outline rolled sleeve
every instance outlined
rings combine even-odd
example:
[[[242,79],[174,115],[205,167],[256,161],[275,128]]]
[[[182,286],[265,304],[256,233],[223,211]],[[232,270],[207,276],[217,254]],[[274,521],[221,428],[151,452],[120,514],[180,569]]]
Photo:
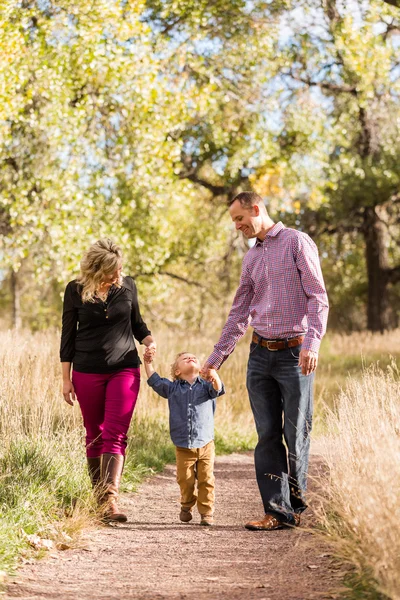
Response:
[[[320,347],[321,341],[326,331],[329,308],[328,300],[319,259],[318,251],[317,247],[311,238],[306,234],[302,234],[299,238],[300,245],[298,250],[296,263],[299,271],[303,290],[307,297],[307,310],[308,330],[303,343],[303,348],[314,352],[318,352]]]
[[[63,306],[62,321],[62,328],[60,348],[60,362],[72,362],[75,354],[75,342],[78,320],[78,312],[73,302],[73,296],[72,285],[70,281],[65,290]]]
[[[250,307],[254,294],[253,284],[247,268],[246,258],[242,270],[239,286],[234,298],[230,312],[221,334],[220,338],[206,362],[208,366],[218,369],[234,350],[237,343],[245,333],[249,325],[251,319],[250,314]]]
[[[137,289],[136,285],[134,281],[131,277],[124,278],[129,282],[132,295],[131,323],[132,332],[136,340],[138,340],[140,344],[147,336],[151,335],[151,333],[143,319],[141,315],[139,306]]]

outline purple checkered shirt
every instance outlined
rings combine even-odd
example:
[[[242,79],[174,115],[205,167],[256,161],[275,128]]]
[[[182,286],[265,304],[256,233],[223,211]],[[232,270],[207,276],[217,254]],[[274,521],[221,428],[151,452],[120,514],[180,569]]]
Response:
[[[302,348],[317,352],[326,329],[329,306],[316,245],[307,234],[286,227],[279,221],[268,232],[263,242],[259,239],[244,257],[240,282],[226,323],[222,331],[221,336],[212,353],[206,362],[209,366],[218,369],[234,350],[238,341],[245,333],[250,323],[257,333],[268,340],[289,338],[304,333],[305,337]]]

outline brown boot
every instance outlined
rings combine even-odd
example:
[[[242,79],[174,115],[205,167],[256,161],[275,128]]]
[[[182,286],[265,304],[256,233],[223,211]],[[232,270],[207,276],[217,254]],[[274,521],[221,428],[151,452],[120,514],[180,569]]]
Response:
[[[104,519],[109,522],[127,522],[127,515],[119,511],[117,503],[119,487],[124,463],[124,457],[121,455],[107,453],[102,454],[101,467],[101,481],[104,488],[102,495],[104,506]]]
[[[191,508],[187,508],[181,507],[181,509],[179,517],[181,522],[187,523],[191,521],[193,517]]]
[[[97,457],[87,457],[87,462],[89,474],[92,485],[94,489],[98,487],[100,479],[100,474],[101,456]]]

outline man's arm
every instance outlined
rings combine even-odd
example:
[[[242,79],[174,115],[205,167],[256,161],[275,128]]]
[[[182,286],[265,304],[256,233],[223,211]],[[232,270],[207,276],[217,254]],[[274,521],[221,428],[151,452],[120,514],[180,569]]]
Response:
[[[224,326],[219,340],[214,347],[214,350],[208,358],[203,368],[206,370],[212,368],[219,369],[222,364],[234,350],[237,343],[247,330],[250,320],[250,307],[254,292],[253,283],[247,269],[246,258],[243,263],[240,282],[227,320]]]
[[[308,299],[307,306],[308,331],[305,337],[300,355],[300,366],[302,366],[302,372],[307,375],[316,369],[318,361],[318,354],[321,341],[324,334],[325,334],[329,309],[329,305],[319,259],[317,247],[308,235],[302,234],[299,240],[299,245],[296,260],[296,264],[299,271],[302,284],[305,293]]]

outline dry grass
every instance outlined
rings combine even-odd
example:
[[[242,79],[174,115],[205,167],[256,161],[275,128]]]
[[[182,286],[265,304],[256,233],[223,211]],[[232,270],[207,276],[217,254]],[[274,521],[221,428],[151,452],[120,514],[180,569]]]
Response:
[[[362,370],[362,365],[379,364],[384,367],[390,363],[391,355],[400,357],[400,336],[398,331],[386,336],[357,334],[348,337],[333,335],[324,339],[316,383],[315,432],[327,432],[326,456],[332,469],[323,505],[324,519],[329,532],[340,543],[340,551],[355,564],[361,574],[368,573],[375,586],[392,598],[400,598],[399,563],[400,550],[399,511],[400,490],[399,485],[400,444],[398,424],[400,415],[398,378],[395,371]],[[36,334],[0,332],[0,435],[2,442],[0,449],[0,570],[13,568],[15,557],[28,551],[24,535],[37,533],[58,540],[67,534],[75,538],[83,525],[90,521],[90,490],[85,466],[83,430],[79,408],[66,405],[62,398],[57,334],[49,332]],[[142,476],[151,469],[159,469],[173,457],[173,448],[168,437],[166,401],[158,396],[146,384],[143,380],[134,421],[124,479],[126,488],[133,489]],[[249,333],[220,371],[228,393],[217,401],[216,434],[217,446],[222,453],[251,447],[255,442],[255,432],[245,385],[245,375],[250,337]],[[161,375],[168,376],[173,358],[180,351],[193,351],[202,361],[206,358],[216,340],[200,334],[159,331],[157,337],[159,349],[155,366]],[[338,410],[329,410],[339,395]],[[339,392],[345,384],[349,373],[351,378],[345,391]]]
[[[329,413],[326,426],[327,434],[323,441],[323,454],[329,466],[329,478],[324,482],[321,503],[321,518],[328,533],[336,544],[339,552],[355,569],[355,576],[352,581],[354,589],[359,590],[359,598],[376,598],[383,594],[393,600],[400,600],[400,381],[399,372],[394,361],[385,371],[373,366],[364,371],[361,379],[350,378],[338,399],[336,410]]]

